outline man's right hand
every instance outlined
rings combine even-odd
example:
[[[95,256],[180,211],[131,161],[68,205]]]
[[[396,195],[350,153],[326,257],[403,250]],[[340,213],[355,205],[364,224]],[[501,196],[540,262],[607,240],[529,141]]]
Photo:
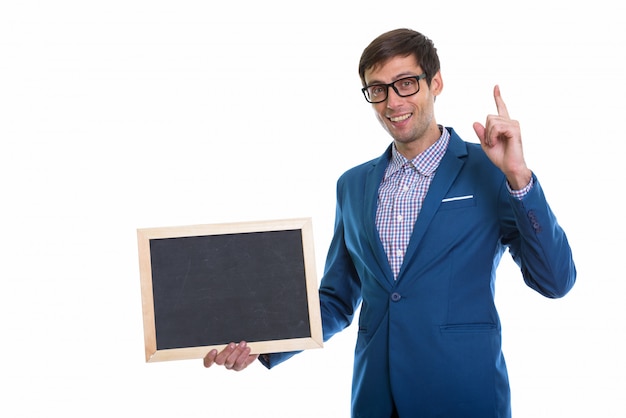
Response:
[[[245,341],[241,341],[239,344],[233,343],[228,344],[223,350],[219,352],[215,349],[211,350],[204,358],[204,366],[208,368],[215,364],[222,366],[229,370],[240,371],[245,369],[259,357],[259,354],[251,355],[250,353],[250,349]]]

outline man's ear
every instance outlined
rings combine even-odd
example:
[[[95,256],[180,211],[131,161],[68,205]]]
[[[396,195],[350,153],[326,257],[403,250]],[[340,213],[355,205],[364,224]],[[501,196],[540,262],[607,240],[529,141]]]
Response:
[[[431,80],[430,87],[431,94],[435,97],[442,93],[443,88],[443,81],[441,73],[441,71],[438,71],[433,77]]]

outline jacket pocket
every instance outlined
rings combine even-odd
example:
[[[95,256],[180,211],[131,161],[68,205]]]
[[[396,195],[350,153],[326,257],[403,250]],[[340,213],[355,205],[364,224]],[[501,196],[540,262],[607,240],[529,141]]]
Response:
[[[473,194],[466,195],[456,196],[447,197],[442,200],[440,205],[439,210],[447,210],[461,208],[471,207],[476,205],[476,200]]]
[[[497,330],[497,325],[493,323],[467,323],[463,324],[449,324],[440,326],[440,331],[443,333],[470,333],[493,332]]]

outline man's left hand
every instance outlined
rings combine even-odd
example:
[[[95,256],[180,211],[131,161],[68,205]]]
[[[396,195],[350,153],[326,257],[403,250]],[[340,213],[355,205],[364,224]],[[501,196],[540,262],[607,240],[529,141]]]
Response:
[[[472,125],[480,141],[482,147],[488,157],[505,175],[512,189],[517,190],[524,188],[530,181],[532,175],[530,170],[526,165],[523,154],[520,125],[518,121],[512,120],[509,116],[507,108],[501,96],[499,87],[497,84],[494,88],[494,97],[498,114],[496,115],[488,115],[485,126],[477,122]]]

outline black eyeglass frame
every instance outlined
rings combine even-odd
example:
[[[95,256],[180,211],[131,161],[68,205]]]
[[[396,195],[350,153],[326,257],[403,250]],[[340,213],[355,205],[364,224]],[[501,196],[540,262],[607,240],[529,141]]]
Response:
[[[367,102],[372,104],[381,103],[388,99],[388,90],[390,86],[399,97],[408,97],[419,93],[420,89],[420,85],[419,80],[426,78],[426,72],[416,76],[403,77],[391,83],[385,84],[374,84],[363,87],[361,90]],[[406,95],[400,94],[394,83],[407,79],[415,79],[418,83],[418,87],[416,92]],[[381,100],[377,101],[371,101],[368,97],[367,89],[376,86],[385,87],[386,91],[385,98]]]

